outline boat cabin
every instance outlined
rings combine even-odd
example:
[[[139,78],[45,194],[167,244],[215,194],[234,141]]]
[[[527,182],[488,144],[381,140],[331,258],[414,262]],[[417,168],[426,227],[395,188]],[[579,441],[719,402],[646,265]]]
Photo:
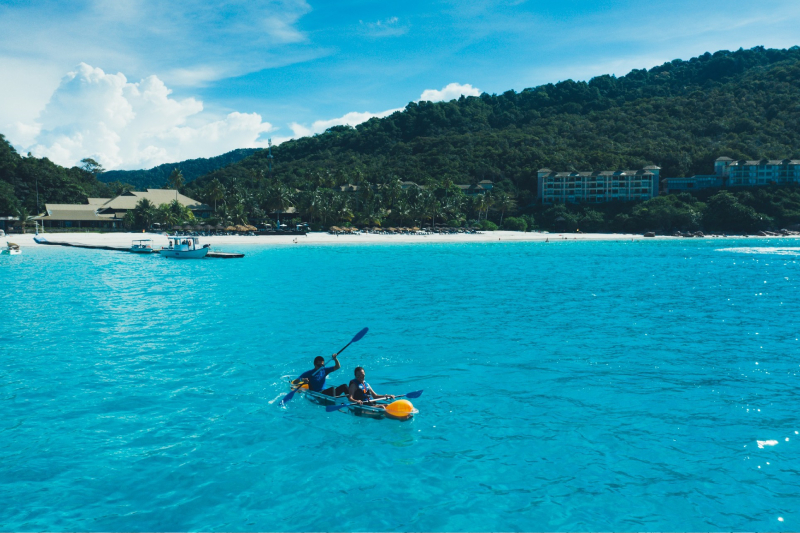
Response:
[[[143,239],[141,240],[133,240],[132,242],[131,249],[134,250],[150,251],[153,250],[153,241],[150,239]]]
[[[184,236],[170,236],[168,238],[169,244],[167,249],[177,251],[189,251],[201,249],[198,237]]]

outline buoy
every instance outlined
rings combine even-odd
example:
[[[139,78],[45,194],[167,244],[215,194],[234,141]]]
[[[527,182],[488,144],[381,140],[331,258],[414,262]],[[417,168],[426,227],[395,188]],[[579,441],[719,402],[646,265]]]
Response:
[[[395,418],[405,419],[411,416],[416,411],[410,401],[403,399],[394,402],[386,406],[386,413]]]

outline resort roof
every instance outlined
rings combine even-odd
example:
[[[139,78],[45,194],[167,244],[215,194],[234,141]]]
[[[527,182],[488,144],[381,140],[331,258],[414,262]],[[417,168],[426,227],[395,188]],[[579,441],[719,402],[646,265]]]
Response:
[[[88,204],[91,205],[101,205],[106,203],[111,199],[109,198],[88,198]]]
[[[46,214],[34,217],[35,220],[54,220],[77,221],[95,221],[108,220],[114,217],[112,214],[106,215],[97,215],[97,205],[67,204],[46,204]]]
[[[127,191],[97,207],[103,210],[131,210],[135,208],[139,201],[145,198],[157,206],[164,204],[168,204],[177,199],[179,203],[191,209],[207,210],[211,210],[210,207],[198,201],[179,193],[175,190],[165,189],[149,189],[146,191]]]
[[[582,172],[551,172],[547,175],[551,177],[580,177],[603,176],[609,176],[607,177],[625,175],[631,176],[635,175],[644,176],[653,176],[655,174],[647,170],[642,169],[640,170],[629,170],[607,171],[598,171],[590,172],[586,171]]]
[[[734,161],[728,166],[749,166],[772,165],[784,165],[788,164],[795,165],[800,165],[800,160],[791,160],[787,159],[779,160],[771,160],[763,159],[761,160],[744,160]]]

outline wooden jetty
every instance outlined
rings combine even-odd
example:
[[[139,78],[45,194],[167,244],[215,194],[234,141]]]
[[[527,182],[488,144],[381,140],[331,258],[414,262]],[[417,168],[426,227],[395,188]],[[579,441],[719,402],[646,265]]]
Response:
[[[41,237],[35,237],[33,240],[39,244],[90,249],[105,250],[132,253],[128,247],[117,247],[101,245],[95,245],[75,243],[57,242],[50,241]],[[210,249],[205,258],[216,258],[223,259],[244,258],[244,253],[235,253],[212,251]],[[158,253],[157,249],[154,253]]]

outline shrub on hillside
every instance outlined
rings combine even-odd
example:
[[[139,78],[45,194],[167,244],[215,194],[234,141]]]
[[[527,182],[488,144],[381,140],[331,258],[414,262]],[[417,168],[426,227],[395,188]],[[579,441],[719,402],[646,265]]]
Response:
[[[503,225],[503,229],[511,231],[519,231],[523,232],[527,231],[528,227],[527,222],[522,218],[513,217],[509,217],[504,220]]]
[[[485,231],[496,231],[499,227],[494,223],[490,221],[486,220],[482,220],[479,224],[480,229],[481,229]]]

